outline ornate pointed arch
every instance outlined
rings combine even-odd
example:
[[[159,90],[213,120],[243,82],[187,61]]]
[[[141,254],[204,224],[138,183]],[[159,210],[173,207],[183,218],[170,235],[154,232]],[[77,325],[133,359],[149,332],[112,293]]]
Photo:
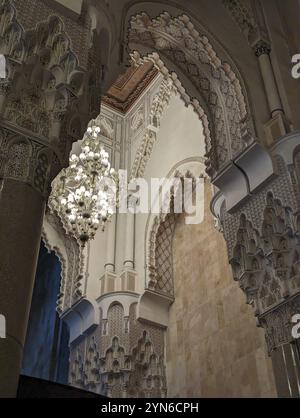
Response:
[[[170,207],[170,213],[162,212],[154,217],[148,229],[146,250],[147,280],[147,288],[156,292],[164,295],[172,299],[174,298],[173,267],[172,248],[173,238],[177,221],[180,215],[174,211],[174,204],[175,196],[179,193],[180,199],[182,195],[179,190],[179,183],[175,183],[172,192],[163,198],[164,200],[162,207]],[[181,169],[177,169],[168,177],[183,181],[184,178],[189,178],[195,181],[197,177],[206,178],[204,171],[200,175],[187,169],[183,171],[183,166]],[[202,160],[200,164],[204,167]]]
[[[57,302],[57,310],[60,315],[73,306],[77,302],[80,300],[84,292],[81,273],[85,260],[76,240],[66,234],[58,217],[51,213],[47,212],[42,230],[42,239],[48,251],[54,251],[61,263],[62,272],[61,273],[61,284]]]
[[[253,140],[254,130],[251,124],[247,101],[246,94],[239,79],[228,62],[223,62],[220,58],[207,37],[198,33],[188,16],[183,15],[173,19],[168,13],[164,13],[155,19],[151,19],[145,12],[135,16],[131,19],[127,41],[130,49],[139,51],[141,55],[147,53],[149,58],[153,61],[164,74],[168,71],[162,61],[171,63],[193,84],[197,92],[197,100],[192,101],[204,123],[208,164],[207,171],[212,177],[246,147]],[[179,83],[178,88],[185,97],[187,94]],[[154,53],[152,51],[159,51],[159,55]],[[173,79],[178,78],[173,73]],[[186,98],[187,102],[192,100]]]

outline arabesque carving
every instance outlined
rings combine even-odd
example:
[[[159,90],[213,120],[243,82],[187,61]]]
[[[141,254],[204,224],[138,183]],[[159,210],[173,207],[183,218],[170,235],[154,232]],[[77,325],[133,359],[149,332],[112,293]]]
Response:
[[[10,126],[14,126],[28,135],[37,137],[48,146],[52,147],[61,165],[66,165],[72,141],[80,139],[83,130],[88,122],[90,115],[89,101],[88,74],[80,68],[77,56],[72,50],[71,42],[64,29],[64,22],[58,16],[49,16],[48,20],[37,24],[35,28],[25,30],[18,21],[16,9],[11,0],[0,0],[0,53],[5,56],[7,67],[7,77],[0,80],[0,114],[4,121],[8,121]],[[62,143],[61,134],[64,134],[64,143]]]
[[[229,64],[221,61],[208,38],[200,35],[188,17],[184,15],[173,19],[168,13],[164,13],[155,19],[151,19],[147,14],[143,13],[132,18],[128,37],[129,45],[142,45],[160,53],[164,57],[176,64],[193,83],[199,92],[201,99],[201,106],[209,121],[209,133],[206,129],[206,144],[209,167],[207,172],[212,176],[226,163],[235,156],[251,142],[253,137],[252,128],[248,122],[249,118],[249,113],[245,94],[238,78]]]

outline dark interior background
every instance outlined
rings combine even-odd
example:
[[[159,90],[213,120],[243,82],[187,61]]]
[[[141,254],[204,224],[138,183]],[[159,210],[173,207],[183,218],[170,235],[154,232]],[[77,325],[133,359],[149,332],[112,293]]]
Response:
[[[39,378],[64,384],[68,383],[69,353],[68,343],[69,339],[69,334],[67,325],[60,319],[56,309],[57,298],[60,290],[61,272],[61,264],[58,258],[54,252],[49,253],[43,242],[41,242],[37,270],[28,326],[23,359],[22,374],[28,376]]]

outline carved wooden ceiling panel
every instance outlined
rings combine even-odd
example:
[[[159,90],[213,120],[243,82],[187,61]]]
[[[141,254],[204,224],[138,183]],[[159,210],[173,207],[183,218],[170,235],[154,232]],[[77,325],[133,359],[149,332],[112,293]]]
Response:
[[[158,71],[150,61],[138,66],[133,65],[129,67],[125,73],[121,74],[103,98],[101,102],[125,114],[132,106],[152,81],[157,75]]]

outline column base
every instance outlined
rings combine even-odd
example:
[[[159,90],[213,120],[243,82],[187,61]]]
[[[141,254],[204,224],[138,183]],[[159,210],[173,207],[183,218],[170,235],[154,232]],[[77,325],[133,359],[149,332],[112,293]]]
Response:
[[[129,270],[125,270],[119,275],[113,272],[106,271],[100,280],[100,296],[111,293],[118,292],[137,292],[137,283],[136,279],[137,273],[133,270],[127,269]]]
[[[277,348],[271,353],[271,356],[278,395],[279,397],[284,398],[300,398],[300,342],[295,341]]]
[[[270,120],[265,124],[264,128],[266,136],[266,145],[268,146],[272,146],[279,139],[285,135],[290,132],[290,128],[288,120],[282,112],[277,112],[279,113],[274,114]]]

